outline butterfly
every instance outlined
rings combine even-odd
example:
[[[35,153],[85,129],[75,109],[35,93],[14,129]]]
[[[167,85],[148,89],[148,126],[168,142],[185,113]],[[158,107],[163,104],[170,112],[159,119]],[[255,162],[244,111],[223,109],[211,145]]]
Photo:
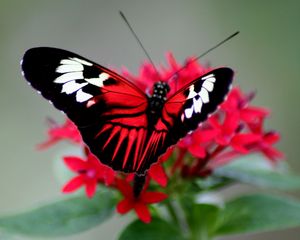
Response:
[[[232,69],[224,67],[215,69],[192,81],[174,93],[167,97],[170,88],[167,82],[160,81],[155,83],[153,87],[152,95],[147,95],[133,83],[111,70],[69,51],[55,48],[43,47],[29,49],[25,54],[21,63],[22,73],[31,86],[58,109],[64,112],[76,125],[81,134],[84,141],[94,155],[104,164],[117,171],[142,175],[150,168],[167,149],[196,128],[213,113],[224,99],[230,89],[234,74]]]

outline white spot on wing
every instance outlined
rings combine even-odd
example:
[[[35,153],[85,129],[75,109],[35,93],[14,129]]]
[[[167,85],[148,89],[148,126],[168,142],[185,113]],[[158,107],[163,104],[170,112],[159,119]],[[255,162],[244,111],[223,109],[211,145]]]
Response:
[[[190,108],[186,108],[184,112],[184,116],[182,114],[181,119],[183,122],[185,116],[187,118],[191,118],[194,112],[195,113],[201,113],[202,108],[203,104],[205,104],[209,102],[209,92],[212,92],[214,88],[214,83],[216,80],[213,73],[208,75],[201,78],[203,82],[201,89],[198,93],[197,91],[196,93],[194,85],[189,86],[189,93],[187,97],[187,99],[193,99],[193,104]],[[199,96],[198,100],[195,96]]]
[[[77,91],[76,96],[76,101],[79,102],[84,102],[88,100],[93,97],[91,94],[86,93],[81,90],[83,89],[81,89]]]
[[[186,118],[191,118],[193,111],[193,106],[190,108],[185,109],[185,112],[184,110]]]
[[[83,83],[79,84],[74,81],[70,81],[66,83],[65,83],[62,88],[62,93],[65,92],[66,94],[70,94],[80,89],[88,84],[89,83]]]
[[[76,72],[76,71],[79,72],[84,70],[82,69],[84,69],[82,64],[66,64],[62,65],[59,65],[61,66],[57,67],[56,71],[57,73],[61,73]]]
[[[70,81],[79,79],[83,79],[83,73],[81,72],[72,72],[70,73],[66,73],[60,76],[53,81],[56,83],[65,83]]]
[[[207,80],[205,81],[204,82],[202,86],[203,87],[210,92],[213,90],[214,86],[215,85],[211,82]]]
[[[60,61],[60,64],[71,65],[78,64],[76,65],[80,65],[82,64],[74,60],[66,59],[64,59]]]
[[[203,80],[205,80],[214,76],[213,74],[210,74],[201,78]]]
[[[207,79],[205,80],[207,81],[211,81],[209,82],[215,83],[216,82],[216,78],[215,77],[211,77]]]
[[[187,98],[189,99],[194,98],[197,94],[194,90],[194,85],[190,86],[189,90],[189,94]]]
[[[107,80],[110,76],[110,75],[104,72],[99,75],[99,79],[103,81]]]
[[[96,78],[84,79],[91,84],[92,84],[99,87],[103,87],[103,85],[104,81],[108,79],[110,76],[106,73],[101,73],[99,76],[99,78]]]
[[[192,106],[194,109],[195,113],[200,113],[202,108],[203,103],[202,102],[201,98],[200,97],[197,101],[194,97],[193,102],[193,106]]]
[[[183,123],[184,119],[184,114],[181,114],[181,120]]]
[[[86,106],[89,108],[90,107],[94,105],[95,103],[96,105],[96,101],[93,99],[92,99],[88,101]]]
[[[56,68],[56,73],[62,74],[54,80],[54,83],[62,84],[62,93],[71,94],[76,92],[76,101],[81,103],[87,101],[94,96],[83,91],[82,88],[89,84],[92,84],[101,87],[103,86],[103,82],[111,76],[105,73],[100,74],[98,78],[84,79],[83,73],[85,68],[84,65],[88,66],[92,66],[93,64],[85,60],[80,59],[76,57],[72,57],[74,58],[63,59],[60,61],[60,65]],[[85,82],[77,83],[79,82],[75,80],[85,80]]]
[[[202,98],[203,103],[208,103],[209,101],[209,96],[208,91],[204,88],[202,86],[200,93],[199,93],[201,100]]]

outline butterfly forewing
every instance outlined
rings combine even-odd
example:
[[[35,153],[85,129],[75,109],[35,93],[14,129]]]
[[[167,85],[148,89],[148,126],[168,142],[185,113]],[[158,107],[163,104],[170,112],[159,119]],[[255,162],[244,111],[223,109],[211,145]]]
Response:
[[[147,107],[147,97],[142,91],[119,75],[76,54],[64,50],[53,48],[42,47],[28,50],[25,54],[22,63],[22,68],[25,77],[32,86],[40,92],[43,96],[54,104],[54,106],[63,111],[79,126],[87,126],[98,121],[100,117],[108,118],[114,115],[129,115],[134,113],[144,111]]]
[[[233,76],[233,71],[228,68],[216,69],[193,81],[178,91],[166,101],[154,124],[149,123],[150,112],[149,107],[150,98],[132,83],[128,81],[116,73],[76,54],[64,50],[53,48],[32,48],[25,53],[22,64],[24,75],[28,82],[57,108],[63,111],[77,126],[85,142],[93,153],[98,157],[100,161],[116,170],[127,172],[135,172],[142,174],[172,145],[189,132],[193,130],[212,113],[223,100],[229,89]]]
[[[233,77],[233,71],[229,68],[218,68],[202,76],[188,84],[182,88],[167,100],[167,101],[162,112],[162,121],[166,123],[165,125],[169,130],[173,128],[177,129],[181,132],[180,137],[184,136],[188,132],[198,127],[199,123],[203,122],[209,115],[213,113],[224,99],[230,89]]]

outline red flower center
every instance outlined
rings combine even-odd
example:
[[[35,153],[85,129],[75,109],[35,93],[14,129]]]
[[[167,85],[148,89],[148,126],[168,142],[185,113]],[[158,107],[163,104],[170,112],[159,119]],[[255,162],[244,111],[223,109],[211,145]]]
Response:
[[[94,169],[90,169],[86,171],[86,176],[89,178],[95,178],[96,174],[96,170]]]

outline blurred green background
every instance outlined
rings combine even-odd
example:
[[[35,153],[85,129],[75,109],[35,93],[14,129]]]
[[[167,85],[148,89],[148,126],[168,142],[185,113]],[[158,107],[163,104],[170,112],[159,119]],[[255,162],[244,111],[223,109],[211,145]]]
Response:
[[[63,116],[29,87],[20,74],[19,62],[26,49],[38,46],[51,46],[70,50],[106,66],[120,67],[125,65],[132,73],[137,73],[139,65],[146,58],[118,14],[121,9],[126,15],[156,64],[165,62],[164,52],[171,50],[179,61],[183,62],[187,56],[200,54],[235,31],[240,30],[241,34],[202,59],[203,64],[209,62],[213,66],[229,66],[236,71],[235,84],[241,86],[244,91],[257,90],[255,104],[272,108],[272,117],[267,121],[268,127],[282,132],[282,140],[278,147],[286,153],[287,160],[295,171],[300,173],[299,127],[300,123],[299,103],[300,81],[299,65],[300,53],[300,1],[284,0],[264,1],[260,0],[244,1],[233,0],[221,1],[172,0],[154,1],[114,0],[108,1],[98,0],[32,1],[0,0],[0,74],[1,78],[0,97],[1,114],[0,137],[1,154],[0,167],[0,213],[9,213],[26,209],[47,201],[61,197],[60,189],[61,185],[55,178],[53,171],[53,157],[67,145],[61,144],[45,152],[35,152],[35,145],[45,139],[45,117],[49,116],[61,121]],[[127,218],[116,216],[109,222],[97,228],[79,235],[64,239],[76,240],[83,239],[113,239],[127,222]],[[221,239],[299,239],[300,229],[290,230],[256,235],[229,237]],[[21,237],[17,239],[28,239]]]

